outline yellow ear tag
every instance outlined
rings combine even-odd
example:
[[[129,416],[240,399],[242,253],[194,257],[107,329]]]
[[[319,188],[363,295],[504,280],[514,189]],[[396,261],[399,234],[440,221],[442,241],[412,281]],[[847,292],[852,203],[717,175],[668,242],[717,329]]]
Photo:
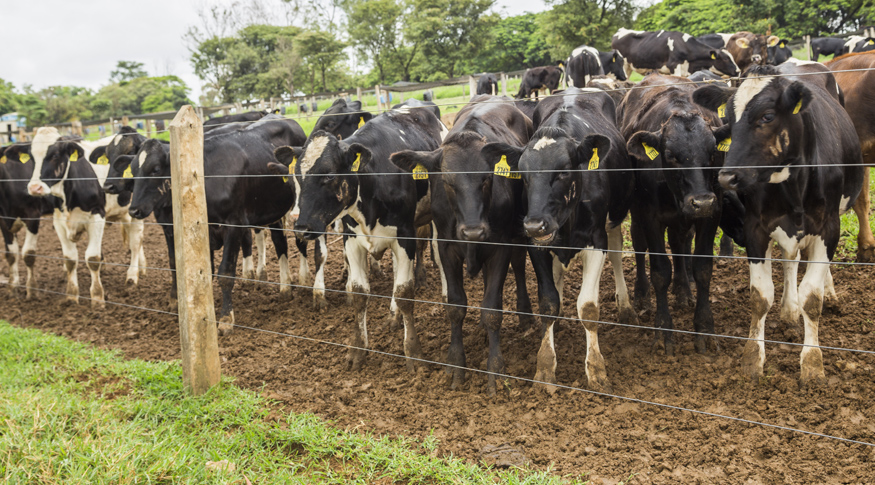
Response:
[[[130,166],[128,166],[123,173],[123,178],[128,179],[133,178],[132,171]]]
[[[731,137],[727,138],[722,141],[718,143],[717,148],[719,151],[724,152],[728,152],[731,144]]]
[[[97,163],[99,165],[108,165],[108,159],[106,155],[102,155],[98,158]]]
[[[785,47],[785,43],[783,42],[782,41],[779,45],[780,48],[784,48]]]
[[[800,112],[802,104],[802,100],[800,99],[795,106],[793,111],[792,114],[797,114]]]
[[[288,169],[288,173],[289,175],[293,175],[297,161],[297,157],[293,157],[293,161],[289,164]],[[284,183],[288,182],[289,178],[287,177],[283,177],[283,181]]]
[[[659,152],[654,148],[645,143],[642,142],[642,145],[645,150],[646,155],[652,160],[654,160],[658,155],[659,157]]]
[[[19,159],[21,163],[27,163],[30,159],[30,155],[26,153],[20,153],[19,155]]]
[[[494,174],[510,179],[521,179],[521,174],[512,172],[510,167],[507,161],[506,155],[502,155],[500,161],[495,165],[494,170]]]
[[[716,56],[713,52],[711,55],[711,59],[714,60],[716,60]]]
[[[600,160],[598,154],[598,148],[593,148],[593,153],[592,157],[589,162],[588,169],[589,170],[594,170],[598,168],[599,166],[599,162]]]
[[[870,39],[867,43],[867,45],[871,45],[875,44],[875,40]]]
[[[5,164],[7,161],[7,159],[5,155],[4,154],[1,158],[0,156],[0,164]]]
[[[360,120],[357,126],[357,128],[360,128],[365,125],[365,121],[363,117],[360,117]]]
[[[560,63],[558,64],[560,68],[564,68],[564,64],[562,63]]]
[[[78,151],[74,151],[74,152],[70,154],[69,159],[72,162],[78,161]]]
[[[723,118],[727,117],[726,116],[726,103],[724,103],[718,107],[717,111],[718,117]]]
[[[358,153],[351,167],[351,171],[354,172],[358,172],[359,168],[360,168],[361,158],[361,153]]]
[[[413,179],[418,180],[428,180],[428,172],[426,168],[421,164],[417,164],[412,171],[412,175]]]

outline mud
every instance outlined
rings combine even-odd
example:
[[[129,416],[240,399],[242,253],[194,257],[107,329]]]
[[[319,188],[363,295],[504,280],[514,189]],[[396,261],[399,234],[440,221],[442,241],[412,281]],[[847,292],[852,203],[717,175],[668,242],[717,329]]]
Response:
[[[497,447],[508,447],[524,455],[514,459],[562,475],[586,475],[596,483],[796,483],[875,483],[875,448],[560,388],[533,389],[530,382],[505,380],[495,397],[488,397],[486,375],[467,371],[465,384],[453,392],[446,371],[435,364],[410,374],[402,358],[371,353],[359,372],[348,370],[346,348],[239,328],[219,340],[222,371],[242,386],[264,392],[292,411],[309,411],[346,427],[390,436],[403,435],[423,438],[432,433],[440,440],[439,451],[477,462]],[[800,347],[767,343],[764,376],[754,382],[741,374],[742,340],[719,339],[720,349],[707,356],[694,352],[694,336],[677,334],[674,357],[651,353],[652,331],[601,325],[599,342],[613,394],[875,443],[875,355],[824,350],[827,385],[800,388]],[[87,299],[76,305],[64,305],[62,296],[37,291],[29,303],[0,287],[0,317],[20,326],[38,328],[106,348],[119,349],[132,359],[169,360],[181,358],[176,316],[111,305],[115,302],[161,310],[167,309],[170,273],[149,269],[136,288],[125,288],[127,253],[116,226],[106,228],[102,278],[106,291],[107,309],[93,312]],[[236,324],[335,342],[351,342],[357,333],[355,314],[343,293],[329,291],[327,311],[314,310],[311,292],[295,289],[293,301],[283,300],[275,283],[238,282],[234,290]],[[823,310],[821,345],[875,350],[875,308],[870,297],[875,267],[833,267],[839,304]],[[715,264],[711,298],[717,333],[746,337],[750,319],[747,264],[740,259]],[[555,329],[558,385],[588,388],[585,370],[586,342],[583,324],[558,319]],[[504,315],[501,346],[508,374],[529,378],[535,374],[540,343],[539,325],[523,332],[515,315]],[[415,323],[425,359],[445,361],[449,343],[449,326],[442,306],[415,304]],[[368,312],[370,345],[376,350],[403,355],[403,330],[390,328],[389,298],[371,297]],[[465,350],[469,367],[486,369],[487,347],[478,309],[470,309],[465,320]],[[36,258],[37,288],[62,293],[66,285],[63,260]],[[780,322],[778,304],[771,307],[766,324],[766,339],[798,342],[801,337],[801,318],[794,327]],[[158,226],[145,226],[147,266],[168,268],[166,249]],[[343,290],[341,246],[335,241],[329,248],[326,282],[328,289]],[[600,307],[602,321],[618,321],[612,277],[602,276]],[[566,277],[563,316],[574,315],[581,276],[578,262]],[[49,220],[43,221],[38,254],[61,259],[61,250]],[[439,274],[429,261],[427,284],[415,292],[418,299],[441,302]],[[693,331],[693,309],[672,309],[676,329]],[[392,295],[390,270],[384,276],[371,278],[374,295]],[[469,305],[478,306],[482,293],[482,279],[467,279]],[[268,253],[268,281],[280,281],[276,256]],[[515,309],[513,278],[507,278],[504,308]],[[632,258],[623,258],[629,288],[633,284]],[[527,274],[530,295],[538,294],[530,265]],[[88,272],[80,266],[80,284],[91,284]],[[780,292],[779,265],[775,265],[776,303]],[[641,325],[652,325],[652,314],[641,314]],[[385,270],[392,268],[389,254],[381,261]],[[220,302],[219,286],[214,283],[214,297]]]

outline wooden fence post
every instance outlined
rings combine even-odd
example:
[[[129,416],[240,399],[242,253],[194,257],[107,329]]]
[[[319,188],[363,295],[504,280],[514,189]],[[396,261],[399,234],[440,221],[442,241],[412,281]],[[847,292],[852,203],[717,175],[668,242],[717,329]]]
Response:
[[[356,90],[356,95],[358,100],[361,101],[362,101],[362,91],[361,87],[357,87]]]
[[[170,125],[170,142],[172,202],[178,295],[178,304],[184,387],[194,395],[201,395],[220,381],[220,363],[218,353],[216,322],[212,287],[207,214],[204,184],[203,146],[203,124],[192,106],[187,105],[182,107]]]
[[[380,90],[379,85],[375,85],[375,94],[377,102],[377,109],[378,113],[382,111],[382,103],[380,98],[381,94]]]
[[[151,127],[152,123],[152,120],[148,119],[144,119],[144,126],[147,138],[151,138],[152,136],[152,131]]]
[[[477,82],[474,77],[469,75],[468,81],[469,87],[469,95],[470,95],[469,99],[474,97],[476,94],[476,90]]]
[[[812,56],[811,49],[810,41],[811,41],[810,35],[806,35],[804,36],[806,48],[806,53],[809,61],[810,61]]]

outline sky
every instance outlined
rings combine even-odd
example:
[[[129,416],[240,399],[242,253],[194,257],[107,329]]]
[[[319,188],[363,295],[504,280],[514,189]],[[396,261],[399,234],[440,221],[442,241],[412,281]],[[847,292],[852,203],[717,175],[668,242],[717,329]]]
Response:
[[[3,35],[5,48],[0,55],[0,78],[13,83],[18,91],[28,83],[36,89],[56,85],[84,86],[96,90],[109,83],[109,76],[119,60],[140,61],[151,75],[177,75],[192,89],[190,98],[196,101],[200,93],[200,82],[190,65],[188,50],[182,38],[189,26],[199,24],[198,8],[222,0],[154,0],[150,1],[132,0],[30,0],[26,2],[0,0],[0,11],[4,20]],[[498,0],[495,9],[510,15],[546,10],[543,0]]]

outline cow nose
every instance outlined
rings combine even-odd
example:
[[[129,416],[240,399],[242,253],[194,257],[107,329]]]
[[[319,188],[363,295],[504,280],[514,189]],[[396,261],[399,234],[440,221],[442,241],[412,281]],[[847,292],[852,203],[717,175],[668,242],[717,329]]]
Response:
[[[713,193],[704,195],[692,196],[690,200],[690,205],[693,212],[696,216],[706,217],[712,215],[716,201],[716,197]]]
[[[308,233],[312,232],[312,227],[308,224],[296,222],[294,226],[294,230],[297,237],[302,238],[300,237],[305,237]]]
[[[546,229],[546,223],[542,220],[530,220],[528,219],[524,221],[524,229],[528,237],[543,235],[542,234]]]
[[[27,188],[28,188],[28,192],[32,195],[42,195],[43,188],[41,184],[29,184]]]
[[[487,237],[487,232],[485,226],[481,224],[473,226],[464,225],[460,226],[459,230],[461,239],[469,241],[485,241]]]
[[[752,58],[753,61],[757,63],[761,61],[762,60],[762,56],[758,55],[754,55]]]
[[[738,185],[738,174],[729,171],[721,170],[718,177],[718,181],[723,188],[729,190],[735,190]]]
[[[129,213],[133,218],[138,219],[142,219],[146,217],[142,214],[142,211],[138,208],[129,208]]]

